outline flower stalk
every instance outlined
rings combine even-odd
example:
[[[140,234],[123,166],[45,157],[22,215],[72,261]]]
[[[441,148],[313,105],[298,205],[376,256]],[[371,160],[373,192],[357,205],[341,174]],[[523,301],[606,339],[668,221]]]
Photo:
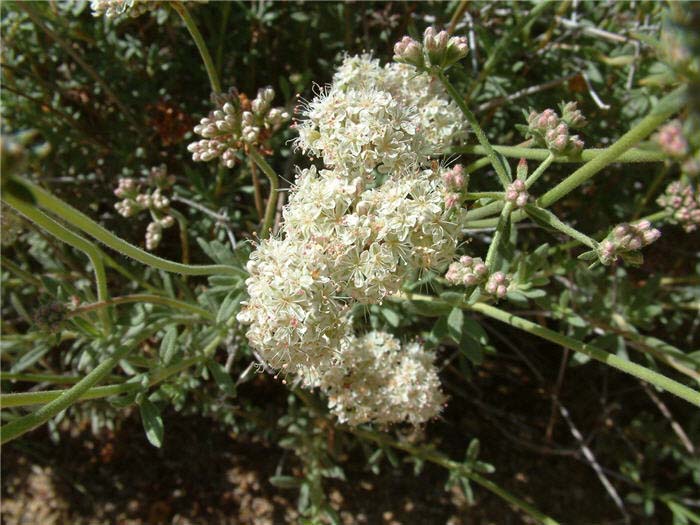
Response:
[[[460,109],[469,123],[484,151],[495,171],[503,187],[506,188],[511,182],[509,177],[501,161],[494,150],[475,116],[470,110],[462,96],[451,83],[443,71],[438,69],[436,75]]]
[[[261,230],[260,236],[263,240],[268,237],[272,229],[276,211],[279,185],[279,179],[274,170],[259,152],[255,148],[251,147],[248,152],[249,156],[268,178],[270,183],[270,192],[265,212],[263,224]]]
[[[4,201],[30,220],[58,239],[72,247],[83,252],[89,258],[94,270],[98,301],[105,302],[109,300],[106,274],[102,254],[98,247],[93,243],[69,230],[33,206],[18,198],[9,191],[5,191],[2,197]],[[109,334],[111,323],[108,310],[103,309],[98,312],[104,334]]]
[[[177,12],[185,24],[197,47],[205,66],[209,80],[212,92],[219,93],[222,91],[221,85],[217,71],[205,42],[196,24],[184,2],[175,1],[170,3],[171,7]]]
[[[89,235],[114,250],[141,263],[164,271],[186,275],[215,275],[219,274],[240,275],[241,270],[231,266],[223,265],[191,265],[174,262],[158,257],[130,244],[104,228],[84,214],[37,185],[25,179],[13,178],[14,182],[24,187],[34,198],[39,206],[59,217],[64,221],[79,230]]]

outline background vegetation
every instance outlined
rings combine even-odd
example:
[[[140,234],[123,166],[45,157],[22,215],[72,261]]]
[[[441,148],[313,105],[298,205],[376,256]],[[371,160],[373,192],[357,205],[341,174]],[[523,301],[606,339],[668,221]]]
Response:
[[[164,298],[159,305],[139,300],[112,307],[112,332],[99,332],[92,269],[84,255],[23,218],[15,241],[2,247],[2,392],[30,393],[70,387],[124,342],[139,350],[124,356],[103,383],[114,388],[78,402],[49,420],[45,426],[3,446],[3,522],[246,523],[513,523],[538,521],[519,504],[505,506],[495,492],[511,493],[562,523],[700,523],[700,414],[696,407],[609,367],[473,312],[455,314],[446,295],[442,311],[407,301],[369,307],[363,323],[405,338],[419,337],[439,349],[441,378],[450,400],[442,417],[425,428],[348,428],[336,424],[316,397],[285,385],[282,377],[261,372],[234,315],[244,295],[244,272],[206,278],[165,273],[104,249],[109,290],[113,298],[146,293]],[[2,2],[2,133],[24,144],[27,157],[20,172],[134,245],[143,245],[147,214],[124,219],[113,208],[118,177],[141,176],[162,163],[175,178],[170,200],[187,225],[184,241],[177,226],[166,230],[156,255],[170,260],[244,267],[263,210],[255,195],[268,195],[267,181],[244,156],[233,170],[192,161],[187,149],[194,124],[209,111],[210,84],[195,44],[176,12],[167,5],[140,17],[109,20],[91,15],[88,2]],[[582,132],[587,148],[605,148],[643,118],[678,80],[669,48],[660,43],[663,27],[691,48],[699,17],[696,6],[653,2],[560,2],[538,8],[530,2],[314,2],[190,3],[190,10],[210,51],[224,89],[233,86],[252,97],[260,86],[274,86],[277,104],[293,110],[297,95],[313,98],[313,83],[328,83],[342,55],[370,51],[386,62],[397,39],[435,24],[469,36],[476,46],[451,76],[494,145],[516,145],[525,140],[517,129],[530,107],[540,111],[561,101],[576,100],[590,123]],[[582,248],[526,221],[514,228],[519,251],[512,256],[527,266],[533,290],[507,296],[506,310],[697,387],[700,378],[699,237],[668,223],[640,266],[593,267],[576,258]],[[611,165],[552,209],[580,231],[604,237],[611,225],[658,212],[655,200],[679,173],[679,164],[670,161]],[[299,155],[292,147],[293,129],[285,128],[270,140],[267,159],[289,187]],[[489,165],[472,174],[471,191],[497,190]],[[469,251],[484,252],[493,233],[476,227],[469,232]],[[35,406],[14,406],[3,396],[3,424],[17,419]],[[571,164],[559,163],[544,175],[550,185],[572,172]],[[416,282],[411,291],[438,295],[447,289],[438,282]],[[451,158],[468,165],[482,156],[455,151]],[[173,301],[198,305],[186,311],[168,307]],[[692,122],[693,102],[681,115]]]

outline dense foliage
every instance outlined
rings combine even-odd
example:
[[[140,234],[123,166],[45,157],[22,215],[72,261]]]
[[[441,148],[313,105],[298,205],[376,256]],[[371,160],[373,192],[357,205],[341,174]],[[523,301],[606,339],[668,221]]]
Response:
[[[194,413],[237,435],[256,436],[295,454],[295,462],[280,465],[271,485],[298,492],[298,514],[304,523],[343,523],[346,511],[328,496],[330,485],[353,482],[348,466],[401,471],[409,463],[420,481],[426,463],[443,467],[446,488],[466,497],[465,519],[489,497],[502,497],[510,507],[486,520],[556,523],[700,523],[700,344],[700,248],[697,227],[700,222],[700,9],[691,3],[625,2],[420,2],[318,3],[75,0],[2,3],[2,453],[48,432],[54,442],[86,424],[97,439],[112,436],[132,418],[141,419],[147,441],[159,448],[169,439],[169,422]],[[559,456],[590,471],[570,481],[539,466]],[[503,448],[520,457],[537,483],[517,483]],[[568,484],[589,506],[575,507],[558,491]]]

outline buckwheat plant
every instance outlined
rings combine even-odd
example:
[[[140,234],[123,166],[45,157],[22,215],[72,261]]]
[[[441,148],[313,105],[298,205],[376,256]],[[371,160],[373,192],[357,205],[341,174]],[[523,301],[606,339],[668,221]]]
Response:
[[[493,467],[477,460],[478,444],[471,443],[464,462],[454,461],[431,445],[419,444],[421,434],[450,402],[440,377],[457,370],[452,361],[460,356],[460,370],[481,365],[487,336],[475,319],[488,318],[624,372],[659,391],[700,406],[700,397],[686,352],[646,335],[613,304],[608,325],[587,320],[570,296],[550,300],[555,278],[596,306],[570,279],[574,271],[581,281],[623,275],[623,266],[641,264],[643,250],[653,251],[665,221],[692,233],[700,222],[698,147],[686,111],[687,77],[670,76],[671,86],[644,117],[604,148],[585,148],[597,140],[585,134],[592,127],[575,101],[525,113],[519,128],[526,141],[516,145],[493,144],[472,110],[485,76],[492,71],[507,40],[496,42],[476,79],[460,63],[470,52],[469,39],[435,27],[426,28],[421,39],[406,35],[394,45],[393,61],[383,65],[373,54],[344,55],[328,86],[314,86],[311,100],[298,99],[294,115],[275,103],[275,90],[263,86],[252,100],[236,89],[222,90],[220,73],[231,83],[221,39],[215,62],[185,2],[91,1],[95,16],[135,16],[155,7],[173,9],[195,42],[208,77],[213,108],[202,107],[184,158],[167,150],[151,156],[179,168],[177,182],[162,165],[152,168],[145,179],[119,178],[114,208],[124,219],[149,214],[144,250],[124,240],[89,216],[100,206],[76,209],[48,190],[58,178],[43,177],[41,162],[24,162],[29,144],[2,143],[2,241],[30,238],[35,245],[59,240],[71,250],[55,250],[56,257],[15,263],[2,256],[3,268],[26,289],[47,295],[34,320],[14,294],[13,303],[33,329],[27,334],[12,333],[4,347],[15,366],[3,380],[69,384],[64,389],[3,392],[2,409],[12,409],[0,430],[3,444],[58,418],[76,402],[107,397],[114,407],[137,406],[149,441],[159,447],[164,439],[162,407],[187,408],[190,393],[211,397],[210,410],[229,423],[240,416],[255,423],[267,420],[239,398],[229,403],[255,370],[267,372],[289,388],[290,415],[278,420],[289,436],[283,442],[304,462],[303,478],[275,476],[278,486],[299,487],[303,515],[335,519],[323,495],[322,478],[343,476],[328,465],[336,435],[347,434],[393,459],[394,449],[404,451],[419,471],[425,461],[447,468],[451,483],[477,483],[544,524],[558,523],[487,478]],[[643,218],[640,213],[586,233],[561,218],[566,206],[554,206],[615,163],[662,163],[681,174],[659,198],[662,178],[650,186],[638,210],[657,199],[663,209]],[[267,204],[246,216],[246,196],[219,194],[223,172],[238,186],[259,170],[267,177]],[[70,377],[24,373],[25,367],[39,366],[58,339]],[[646,353],[644,364],[601,347],[589,334],[615,336]],[[544,314],[530,320],[506,309],[509,302],[532,314],[531,301],[546,301],[562,332],[549,329]],[[170,253],[163,232],[179,222],[182,261],[153,255],[152,250]],[[553,236],[557,245],[534,244],[521,227],[523,220]],[[33,275],[29,263],[52,275],[80,273],[68,284]],[[519,33],[548,6],[539,2],[508,35]],[[282,188],[275,167],[282,156],[288,159],[289,188]],[[26,234],[17,239],[12,212],[23,216]],[[108,284],[124,278],[126,294],[112,296]],[[189,237],[202,249],[191,258],[212,263],[190,263]],[[287,150],[276,151],[276,134],[290,138]],[[103,79],[94,79],[103,92],[120,101]],[[33,5],[19,4],[33,22],[38,20]],[[676,379],[658,371],[658,364],[673,367]],[[81,123],[62,110],[57,116],[78,127]],[[255,178],[249,190],[262,199],[262,187]],[[138,274],[123,256],[149,269]],[[25,414],[16,410],[33,404],[41,407]],[[503,143],[516,133],[496,134]],[[209,392],[210,378],[216,385],[216,397]],[[392,437],[397,429],[413,437]],[[110,375],[120,366],[126,377]],[[284,206],[277,198],[287,190]]]

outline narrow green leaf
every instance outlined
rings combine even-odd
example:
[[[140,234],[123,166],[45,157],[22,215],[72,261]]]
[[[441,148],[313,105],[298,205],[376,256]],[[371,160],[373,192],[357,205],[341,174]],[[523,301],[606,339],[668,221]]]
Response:
[[[227,395],[234,396],[236,395],[236,388],[230,376],[220,364],[213,360],[209,360],[207,363],[207,367],[210,371],[214,379],[218,385]]]
[[[273,476],[269,478],[270,484],[278,488],[287,489],[293,489],[298,488],[301,484],[303,480],[290,476],[286,476],[281,475],[277,476]]]
[[[140,402],[139,406],[141,418],[147,439],[152,445],[158,448],[162,446],[164,431],[163,423],[159,408],[153,403],[145,398]]]
[[[461,308],[453,308],[449,315],[447,318],[448,335],[456,342],[459,343],[462,337],[463,326],[464,320],[464,314]]]
[[[162,363],[166,365],[171,363],[178,352],[179,348],[177,341],[178,334],[176,325],[170,325],[166,330],[166,332],[161,342],[159,354]]]

